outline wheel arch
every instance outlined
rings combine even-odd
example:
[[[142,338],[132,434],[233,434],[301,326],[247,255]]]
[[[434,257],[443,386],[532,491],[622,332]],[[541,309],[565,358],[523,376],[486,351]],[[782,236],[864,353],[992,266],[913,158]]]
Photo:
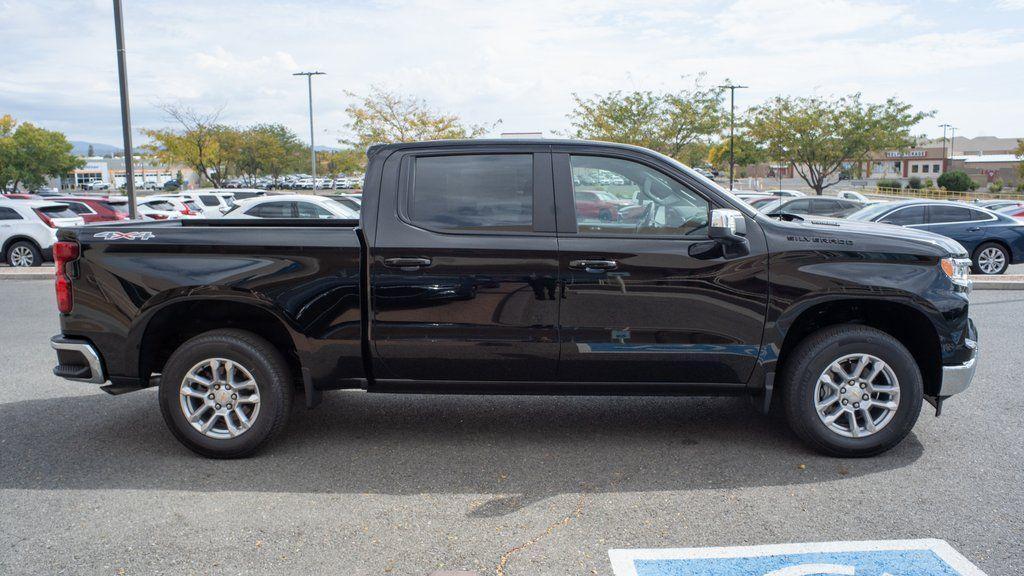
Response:
[[[4,243],[0,252],[0,256],[6,261],[7,253],[11,246],[20,241],[26,241],[32,243],[41,254],[43,249],[38,241],[32,237],[23,234],[19,234],[9,237]]]
[[[896,338],[908,349],[920,369],[926,395],[936,395],[941,384],[942,370],[941,346],[937,329],[923,311],[907,303],[867,298],[848,299],[844,298],[815,303],[798,312],[789,323],[780,347],[777,360],[776,373],[781,372],[794,348],[809,335],[823,328],[840,324],[855,324],[867,326],[880,330]]]

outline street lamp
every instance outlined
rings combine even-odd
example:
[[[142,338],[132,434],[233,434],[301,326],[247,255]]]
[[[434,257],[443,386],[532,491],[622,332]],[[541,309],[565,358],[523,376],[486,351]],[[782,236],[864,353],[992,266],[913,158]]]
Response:
[[[325,75],[326,73],[318,71],[313,71],[309,72],[304,72],[294,73],[293,76],[307,76],[309,106],[310,128],[311,167],[313,182],[313,189],[315,192],[317,185],[316,160],[316,156],[314,138],[313,111],[311,78],[315,75]]]
[[[946,137],[947,129],[953,127],[949,124],[945,123],[938,126],[943,128],[943,148],[942,157],[943,161],[942,171],[944,174],[947,170],[946,162],[947,164],[946,141]]]
[[[730,89],[730,146],[729,150],[730,154],[729,183],[729,190],[733,191],[734,159],[734,98],[736,89],[750,88],[747,86],[730,84],[718,86],[718,88],[726,89]]]
[[[115,24],[115,34],[119,81],[120,103],[122,120],[126,189],[129,207],[129,218],[133,219],[137,218],[137,210],[134,180],[133,154],[132,150],[130,110],[128,94],[126,63],[126,55],[124,43],[123,20],[120,0],[113,0],[113,4]]]

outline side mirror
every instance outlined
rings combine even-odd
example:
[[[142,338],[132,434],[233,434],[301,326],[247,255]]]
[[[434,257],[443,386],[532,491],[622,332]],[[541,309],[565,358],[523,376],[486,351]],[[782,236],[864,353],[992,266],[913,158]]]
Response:
[[[709,237],[720,242],[727,244],[738,244],[746,242],[746,224],[744,215],[739,210],[729,209],[715,209],[711,211],[711,219],[709,229]]]

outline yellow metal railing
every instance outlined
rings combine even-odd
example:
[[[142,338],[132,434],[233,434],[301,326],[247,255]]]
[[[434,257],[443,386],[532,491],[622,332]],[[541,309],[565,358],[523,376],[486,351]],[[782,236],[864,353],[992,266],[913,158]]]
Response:
[[[979,190],[963,192],[931,187],[918,189],[904,188],[876,188],[872,191],[866,191],[869,195],[892,197],[917,198],[937,200],[955,200],[964,201],[998,199],[1007,199],[1024,201],[1024,195],[1018,192],[1010,191],[994,193],[986,190]]]

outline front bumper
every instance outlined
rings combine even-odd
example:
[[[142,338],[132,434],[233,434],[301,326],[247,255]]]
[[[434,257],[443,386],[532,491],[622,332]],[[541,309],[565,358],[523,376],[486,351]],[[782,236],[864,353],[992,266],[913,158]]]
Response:
[[[976,331],[971,321],[969,333],[970,337],[966,338],[964,342],[966,348],[970,349],[970,358],[962,364],[943,366],[942,371],[942,380],[938,397],[945,398],[962,392],[968,388],[972,381],[976,371],[979,350]]]
[[[58,364],[53,370],[54,374],[69,380],[101,384],[107,380],[103,365],[102,359],[94,346],[87,340],[58,335],[51,338],[51,347],[57,351]]]

